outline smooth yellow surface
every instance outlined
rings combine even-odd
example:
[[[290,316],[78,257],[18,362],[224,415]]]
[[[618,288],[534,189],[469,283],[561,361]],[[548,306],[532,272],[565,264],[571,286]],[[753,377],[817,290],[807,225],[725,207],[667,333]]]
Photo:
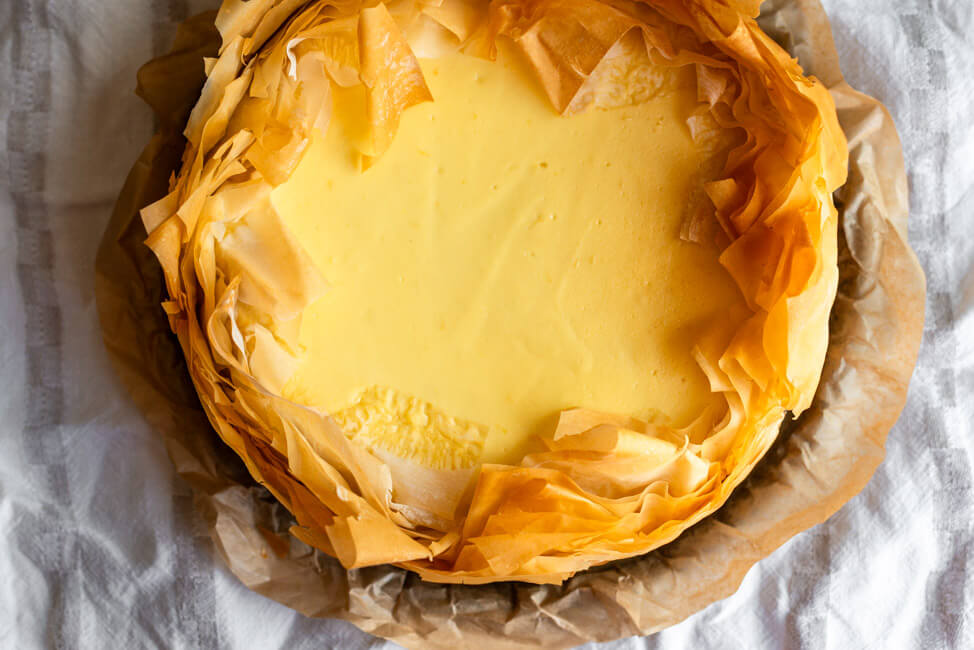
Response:
[[[292,178],[271,195],[277,210],[314,259],[331,288],[306,312],[299,337],[308,354],[284,391],[289,398],[334,412],[348,407],[372,386],[383,386],[434,405],[439,412],[490,427],[482,461],[517,463],[536,434],[551,428],[560,409],[579,407],[646,418],[660,411],[678,424],[689,421],[715,398],[691,356],[692,345],[706,327],[741,297],[711,249],[678,240],[680,219],[705,155],[695,150],[684,121],[696,100],[692,78],[641,105],[559,117],[516,54],[502,47],[497,63],[457,54],[421,63],[435,101],[407,110],[391,148],[369,169],[361,173],[355,147],[365,133],[362,90],[339,90],[328,136],[316,138]]]

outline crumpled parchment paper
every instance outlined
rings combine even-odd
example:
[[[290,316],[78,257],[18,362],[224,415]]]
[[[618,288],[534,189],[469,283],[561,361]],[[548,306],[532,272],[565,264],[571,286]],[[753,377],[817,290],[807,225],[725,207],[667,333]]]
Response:
[[[905,240],[906,188],[897,135],[882,106],[843,84],[823,12],[816,2],[768,2],[764,8],[763,26],[831,88],[850,147],[850,181],[837,195],[841,213],[839,297],[832,314],[832,336],[822,383],[811,408],[795,423],[786,424],[779,441],[722,510],[658,552],[576,576],[563,586],[495,585],[484,587],[447,587],[423,583],[391,566],[345,571],[336,562],[281,534],[289,525],[284,510],[251,484],[242,469],[208,428],[160,310],[162,279],[141,244],[144,234],[134,211],[162,194],[182,147],[164,136],[154,139],[129,177],[98,257],[98,298],[105,336],[117,366],[139,405],[164,436],[178,470],[195,487],[197,503],[207,515],[214,542],[232,570],[250,587],[309,615],[346,618],[365,630],[406,644],[441,647],[490,639],[493,644],[565,646],[650,632],[676,622],[734,590],[749,567],[798,532],[823,520],[863,487],[882,458],[885,436],[902,407],[922,328],[923,277]],[[141,86],[151,103],[178,101],[173,92],[152,96],[152,74],[168,75],[166,64],[197,59],[212,46],[206,17],[191,22],[171,56],[145,69]],[[185,106],[191,105],[199,86],[187,83]]]

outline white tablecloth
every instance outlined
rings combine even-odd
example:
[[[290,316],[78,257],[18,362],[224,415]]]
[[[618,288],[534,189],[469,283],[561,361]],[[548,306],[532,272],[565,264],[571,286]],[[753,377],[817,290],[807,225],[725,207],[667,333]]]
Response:
[[[1,0],[0,13],[0,387],[0,647],[133,648],[362,648],[389,645],[339,621],[309,620],[242,587],[213,554],[185,486],[175,478],[159,437],[145,423],[108,366],[93,302],[93,260],[104,226],[127,171],[153,130],[151,114],[132,93],[137,66],[167,48],[178,20],[214,5],[213,0]],[[903,137],[912,198],[910,238],[928,275],[929,289],[925,340],[906,411],[889,437],[887,458],[866,490],[828,521],[794,539],[751,570],[737,594],[653,637],[604,644],[603,648],[973,648],[974,639],[974,497],[971,462],[974,445],[974,73],[974,0],[826,0],[844,71],[851,84],[887,103]]]

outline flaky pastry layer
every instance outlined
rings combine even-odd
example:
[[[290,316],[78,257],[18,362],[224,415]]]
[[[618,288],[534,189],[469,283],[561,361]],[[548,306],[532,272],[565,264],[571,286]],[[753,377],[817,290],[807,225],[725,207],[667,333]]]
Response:
[[[785,413],[807,409],[816,390],[828,339],[828,317],[837,286],[837,216],[830,194],[845,181],[847,148],[829,95],[755,25],[756,2],[709,0],[600,1],[596,0],[394,2],[386,5],[300,0],[225,0],[216,21],[224,41],[218,58],[207,62],[208,80],[186,127],[187,149],[169,195],[142,211],[148,239],[164,270],[170,299],[164,304],[208,416],[223,440],[244,460],[250,472],[295,514],[294,536],[338,558],[348,568],[395,562],[432,581],[477,583],[504,580],[556,583],[587,567],[647,552],[671,540],[719,507],[772,444]],[[634,33],[655,65],[693,68],[701,107],[687,122],[696,139],[716,129],[739,129],[746,137],[729,154],[719,179],[706,186],[709,204],[691,213],[682,235],[691,241],[718,239],[722,262],[744,295],[749,311],[733,329],[719,328],[699,342],[693,353],[726,408],[704,414],[683,430],[592,411],[565,410],[542,452],[524,457],[520,464],[437,469],[356,442],[328,414],[287,401],[279,392],[297,363],[296,337],[302,311],[325,291],[319,272],[272,208],[270,190],[290,178],[315,129],[327,129],[333,86],[365,86],[370,129],[364,164],[389,148],[403,110],[431,98],[414,52],[462,51],[490,58],[498,38],[510,39],[529,61],[551,103],[560,113],[582,110],[618,80],[601,65]]]

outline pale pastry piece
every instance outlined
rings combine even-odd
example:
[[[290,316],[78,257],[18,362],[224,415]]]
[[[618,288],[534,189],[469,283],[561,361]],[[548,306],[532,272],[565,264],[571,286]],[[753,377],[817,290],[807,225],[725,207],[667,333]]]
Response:
[[[363,8],[357,3],[226,0],[217,18],[224,43],[186,128],[187,149],[168,196],[142,211],[150,246],[161,261],[170,297],[164,306],[184,350],[200,399],[219,435],[297,519],[292,534],[352,568],[394,562],[431,581],[477,583],[505,580],[558,583],[580,570],[655,549],[718,508],[773,443],[786,412],[799,413],[812,403],[828,341],[828,316],[837,287],[837,217],[830,193],[844,182],[847,151],[831,98],[754,23],[755,3],[679,0],[618,3],[595,0],[443,0],[430,6],[404,1]]]

